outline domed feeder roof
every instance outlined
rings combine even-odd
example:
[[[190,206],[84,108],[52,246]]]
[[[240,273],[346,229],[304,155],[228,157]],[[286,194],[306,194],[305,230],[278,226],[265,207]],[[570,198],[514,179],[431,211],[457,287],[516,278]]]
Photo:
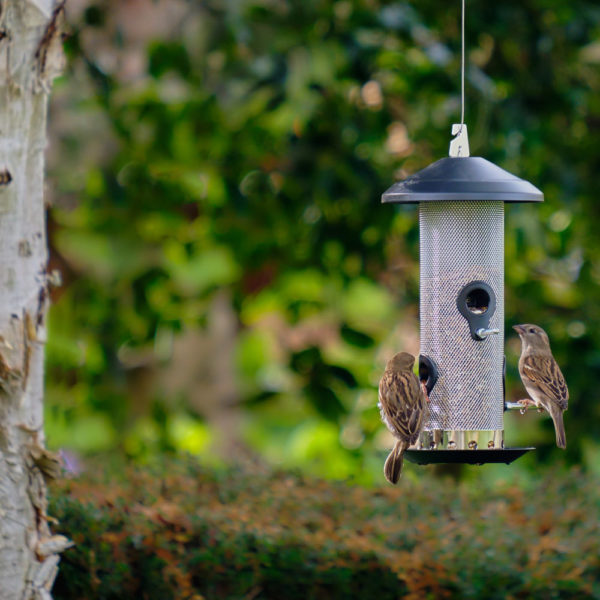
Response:
[[[415,203],[437,201],[493,201],[516,202],[543,202],[543,193],[529,182],[519,178],[481,157],[447,157],[439,160],[404,180],[393,185],[382,195],[382,203]]]

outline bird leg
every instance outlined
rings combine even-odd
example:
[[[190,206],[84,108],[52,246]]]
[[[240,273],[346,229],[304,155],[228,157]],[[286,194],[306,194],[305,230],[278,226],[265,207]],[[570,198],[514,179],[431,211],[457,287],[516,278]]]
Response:
[[[522,407],[519,412],[524,415],[528,407],[532,406],[536,406],[536,402],[528,398],[525,399],[521,399],[516,402],[522,406]]]
[[[425,398],[428,403],[430,402],[426,385],[426,383],[425,381],[421,381],[421,385],[423,392]]]
[[[534,406],[536,405],[535,401],[529,398],[525,398],[527,399],[521,399],[517,401],[520,404],[525,407]]]

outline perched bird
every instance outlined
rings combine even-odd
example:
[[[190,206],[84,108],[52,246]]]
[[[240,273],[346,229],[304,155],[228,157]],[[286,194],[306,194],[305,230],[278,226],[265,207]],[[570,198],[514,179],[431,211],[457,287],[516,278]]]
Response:
[[[566,438],[563,420],[563,413],[568,407],[569,392],[564,377],[552,354],[549,339],[545,331],[541,327],[530,324],[521,324],[513,327],[520,336],[522,344],[522,351],[519,362],[519,372],[523,383],[532,400],[526,399],[519,402],[525,406],[534,404],[540,409],[545,409],[550,415],[554,423],[556,434],[556,445],[561,448],[566,448]]]
[[[389,360],[379,385],[379,406],[382,420],[397,440],[385,463],[384,472],[386,478],[391,484],[396,484],[400,476],[403,464],[403,456],[406,449],[416,442],[421,431],[427,414],[427,398],[419,380],[412,370],[415,360],[413,356],[405,352],[396,354]]]

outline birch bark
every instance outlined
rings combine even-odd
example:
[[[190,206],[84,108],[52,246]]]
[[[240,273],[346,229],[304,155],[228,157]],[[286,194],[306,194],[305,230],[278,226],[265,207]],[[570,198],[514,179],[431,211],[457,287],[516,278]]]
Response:
[[[49,278],[46,270],[47,250],[43,194],[47,99],[52,79],[62,68],[60,28],[64,3],[53,0],[0,0],[0,600],[48,600],[57,569],[60,551],[69,545],[67,538],[51,535],[47,520],[45,478],[56,476],[60,469],[57,458],[44,447],[43,422],[43,359]]]

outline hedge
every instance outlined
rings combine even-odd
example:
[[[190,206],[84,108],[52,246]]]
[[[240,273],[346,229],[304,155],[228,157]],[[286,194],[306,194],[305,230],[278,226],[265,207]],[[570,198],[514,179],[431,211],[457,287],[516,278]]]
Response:
[[[347,483],[308,479],[297,473],[204,469],[192,463],[170,463],[151,469],[128,468],[110,480],[87,475],[53,484],[51,513],[59,522],[55,530],[72,538],[77,545],[64,553],[54,591],[55,600],[186,599],[366,600],[444,598],[511,599],[600,598],[600,494],[598,482],[576,468],[560,476],[552,473],[526,485],[507,482],[477,485],[424,476],[415,482],[406,476],[398,487],[361,488]]]

